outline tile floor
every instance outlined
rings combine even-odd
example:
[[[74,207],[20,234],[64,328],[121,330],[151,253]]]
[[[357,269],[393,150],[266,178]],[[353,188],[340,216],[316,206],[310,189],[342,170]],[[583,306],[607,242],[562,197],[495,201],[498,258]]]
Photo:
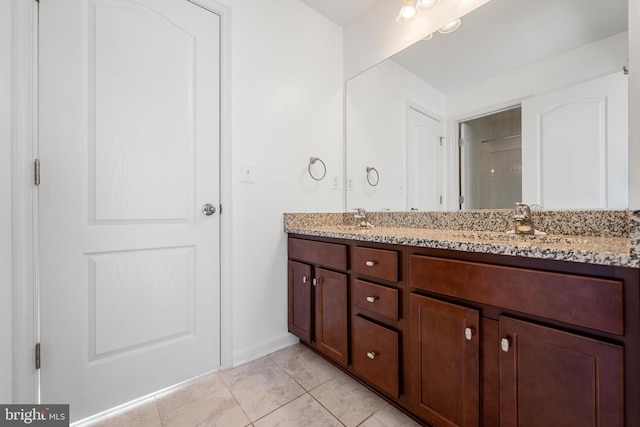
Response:
[[[214,373],[189,384],[147,400],[131,409],[108,418],[95,421],[81,427],[202,427],[206,426],[243,427],[247,426],[262,427],[278,426],[283,427],[321,427],[342,426],[383,427],[420,426],[321,357],[302,345],[297,344],[238,367]]]

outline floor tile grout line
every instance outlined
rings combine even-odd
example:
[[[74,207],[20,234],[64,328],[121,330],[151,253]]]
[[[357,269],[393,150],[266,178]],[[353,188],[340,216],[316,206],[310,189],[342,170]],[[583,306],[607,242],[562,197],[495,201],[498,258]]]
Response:
[[[337,420],[341,425],[346,427],[346,424],[337,416],[330,410],[320,401],[314,396],[310,393],[308,393],[317,403]]]
[[[312,387],[312,388],[308,389],[299,381],[282,366],[276,361],[272,359],[276,365],[280,367],[291,379],[297,383],[308,393],[316,389],[322,385],[325,384],[340,375],[341,371],[338,370],[337,374]],[[292,357],[286,360],[290,361],[301,354],[308,352],[315,354],[315,353],[308,349],[304,351],[296,354]],[[322,360],[324,361],[321,356],[317,356]],[[272,355],[268,355],[269,357]]]
[[[243,413],[249,422],[251,426],[253,426],[255,421],[253,421],[242,405],[238,398],[231,388],[227,383],[224,378],[222,374],[220,374],[221,381],[233,397],[236,403]]]

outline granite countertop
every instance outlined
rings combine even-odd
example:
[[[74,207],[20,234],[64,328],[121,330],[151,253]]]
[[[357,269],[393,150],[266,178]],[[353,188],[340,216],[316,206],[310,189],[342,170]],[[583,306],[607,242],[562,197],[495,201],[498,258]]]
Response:
[[[352,213],[320,214],[285,214],[283,230],[287,233],[422,247],[556,260],[604,265],[640,268],[638,253],[640,247],[639,243],[640,213],[629,211],[545,211],[534,214],[534,225],[549,234],[544,236],[512,235],[505,232],[511,224],[512,211],[441,212],[368,213],[368,220],[377,226],[371,229],[361,229],[355,226]],[[566,221],[568,215],[572,221]]]

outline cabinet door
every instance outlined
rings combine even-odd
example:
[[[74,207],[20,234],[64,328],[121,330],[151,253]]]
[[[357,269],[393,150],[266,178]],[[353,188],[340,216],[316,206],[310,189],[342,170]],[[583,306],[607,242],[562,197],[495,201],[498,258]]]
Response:
[[[619,346],[545,327],[505,317],[500,317],[501,356],[500,362],[501,412],[501,427],[529,426],[580,427],[600,426],[615,427],[624,425],[623,390],[623,349]]]
[[[288,327],[290,332],[294,334],[307,343],[311,343],[312,295],[312,285],[311,266],[301,263],[293,261],[288,261]]]
[[[410,320],[411,400],[412,409],[435,427],[448,426],[479,426],[479,311],[418,295],[412,294],[410,298]]]
[[[347,278],[346,274],[335,272],[316,267],[315,274],[316,281],[315,294],[315,339],[317,348],[328,356],[346,366],[348,362],[348,328],[347,305]]]

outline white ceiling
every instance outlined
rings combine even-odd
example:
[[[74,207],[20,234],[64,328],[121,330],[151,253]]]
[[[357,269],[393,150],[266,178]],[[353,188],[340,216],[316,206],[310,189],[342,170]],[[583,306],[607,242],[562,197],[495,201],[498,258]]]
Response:
[[[394,56],[394,60],[444,93],[478,82],[497,74],[505,73],[576,48],[625,31],[628,27],[627,0],[492,0],[463,17],[461,27],[453,33],[446,35],[436,33],[431,41],[420,41]],[[401,0],[300,0],[343,27],[359,17],[365,10],[380,1],[397,1],[399,10]]]

